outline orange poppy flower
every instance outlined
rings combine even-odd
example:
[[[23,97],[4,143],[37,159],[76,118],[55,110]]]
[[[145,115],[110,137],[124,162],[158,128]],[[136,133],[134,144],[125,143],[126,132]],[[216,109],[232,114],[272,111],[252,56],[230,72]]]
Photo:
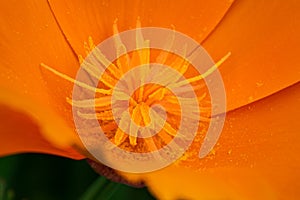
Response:
[[[241,199],[287,199],[299,197],[299,175],[300,160],[298,155],[300,138],[298,134],[300,130],[297,117],[300,113],[300,72],[298,54],[300,50],[299,25],[300,5],[299,1],[275,1],[271,2],[246,0],[226,1],[219,0],[181,1],[164,2],[158,1],[117,1],[64,1],[60,0],[54,1],[27,0],[27,1],[1,2],[0,34],[1,34],[0,88],[1,124],[0,156],[24,152],[40,152],[53,154],[75,159],[84,159],[86,154],[80,149],[80,142],[74,129],[71,107],[65,99],[70,96],[73,84],[41,68],[39,63],[44,63],[69,76],[74,78],[79,67],[78,55],[85,55],[83,44],[90,35],[97,44],[113,34],[111,26],[117,17],[120,32],[134,27],[137,17],[141,19],[143,26],[149,26],[170,28],[173,24],[177,31],[183,32],[203,45],[213,59],[218,59],[231,51],[231,56],[219,69],[222,75],[227,95],[227,115],[224,128],[216,146],[208,157],[200,159],[195,155],[197,145],[190,148],[189,156],[164,169],[150,173],[137,175],[122,173],[129,180],[144,180],[154,194],[161,199],[192,198],[197,199],[218,198]]]

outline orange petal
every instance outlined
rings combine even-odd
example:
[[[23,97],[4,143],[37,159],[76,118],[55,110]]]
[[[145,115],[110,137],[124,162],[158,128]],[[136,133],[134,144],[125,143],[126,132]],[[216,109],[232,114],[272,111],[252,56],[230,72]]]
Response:
[[[156,172],[146,174],[145,178],[147,182],[154,194],[163,199],[182,198],[205,199],[272,199],[297,199],[300,195],[299,189],[300,185],[298,181],[300,177],[299,169],[300,165],[300,159],[299,155],[300,149],[300,139],[299,135],[300,131],[299,121],[300,111],[300,83],[299,83],[262,100],[228,113],[224,129],[215,149],[215,153],[210,155],[203,159],[194,158],[195,160],[190,162],[184,161],[180,163]]]
[[[247,0],[245,1],[236,1],[218,26],[203,44],[213,58],[218,59],[228,52],[232,53],[230,57],[220,68],[221,73],[223,77],[228,99],[228,110],[232,110],[267,96],[300,81],[299,55],[300,49],[300,26],[296,19],[300,18],[300,1],[286,1],[282,0],[276,1],[257,1]]]
[[[82,47],[83,41],[87,40],[88,36],[92,36],[96,45],[105,39],[112,35],[112,26],[116,18],[118,19],[118,27],[120,32],[130,28],[135,28],[136,21],[140,16],[142,26],[149,26],[170,28],[174,25],[175,29],[189,35],[200,42],[215,28],[231,5],[232,1],[216,0],[207,1],[203,0],[192,2],[177,0],[171,2],[165,1],[152,0],[144,1],[134,0],[130,1],[122,0],[100,1],[95,0],[89,1],[84,1],[76,0],[72,1],[54,0],[50,0],[50,4],[61,27],[64,33],[77,53],[83,55],[85,50]]]
[[[71,51],[54,19],[52,14],[46,1],[30,0],[29,1],[1,2],[0,11],[0,32],[1,38],[0,53],[1,51],[0,68],[1,72],[0,77],[0,103],[4,106],[6,105],[12,108],[23,117],[32,119],[32,121],[25,120],[22,125],[34,128],[33,123],[39,128],[44,137],[54,145],[63,149],[67,149],[77,141],[72,124],[71,108],[67,105],[65,97],[71,94],[72,85],[64,82],[57,77],[48,75],[40,69],[39,64],[42,62],[52,66],[58,66],[62,72],[72,75],[74,75],[78,66],[77,59]],[[42,141],[46,140],[38,132],[24,129],[22,132],[18,131],[14,132],[14,136],[6,136],[6,131],[1,131],[1,148],[3,142],[9,142],[6,138],[17,137],[25,143],[30,140]],[[33,151],[39,150],[45,152],[51,152],[54,148],[42,143],[37,142],[35,146],[31,146]],[[27,145],[25,149],[17,146],[12,146],[8,149],[2,148],[0,154],[14,152],[23,150],[30,151],[30,145]],[[18,126],[19,118],[11,116],[11,119],[7,119],[10,125],[14,125],[13,120],[17,120],[14,126]],[[5,124],[3,124],[6,130],[12,134],[11,130],[19,130],[18,127],[9,127]],[[75,157],[75,150],[70,154],[66,152],[65,156],[83,158],[78,153]],[[31,134],[31,138],[26,137]],[[12,140],[11,142],[7,144],[13,144]],[[58,152],[56,149],[53,153]],[[27,126],[24,122],[28,122]],[[16,145],[20,143],[16,141]],[[9,112],[10,115],[14,112]]]
[[[71,158],[76,159],[82,158],[83,157],[71,148],[66,148],[62,149],[56,148],[43,137],[40,132],[40,128],[38,127],[38,123],[29,118],[29,116],[25,114],[15,110],[3,105],[0,105],[1,112],[0,115],[1,124],[0,122],[1,137],[0,156],[16,153],[24,152],[28,152],[47,153]]]
[[[171,166],[160,171],[155,172],[145,177],[146,184],[153,195],[160,199],[241,199],[246,200],[257,199],[261,200],[266,199],[277,199],[273,189],[268,184],[264,179],[259,176],[259,174],[248,170],[236,168],[219,168],[215,170],[209,170],[198,172],[182,167]]]

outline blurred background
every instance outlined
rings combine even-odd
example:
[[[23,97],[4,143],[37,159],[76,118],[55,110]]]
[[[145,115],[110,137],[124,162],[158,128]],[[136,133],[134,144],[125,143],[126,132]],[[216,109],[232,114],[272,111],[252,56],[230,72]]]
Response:
[[[154,200],[154,198],[145,187],[140,189],[112,182],[96,174],[90,167],[85,160],[77,161],[49,155],[35,154],[19,154],[21,155],[16,155],[0,158],[0,200],[73,200],[96,200],[120,199],[122,200],[131,199]]]

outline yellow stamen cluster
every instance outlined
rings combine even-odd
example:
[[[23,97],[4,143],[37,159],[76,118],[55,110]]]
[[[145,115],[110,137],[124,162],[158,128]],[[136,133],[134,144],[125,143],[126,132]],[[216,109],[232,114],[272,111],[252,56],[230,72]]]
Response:
[[[96,93],[96,99],[74,100],[67,98],[67,102],[73,106],[81,108],[95,108],[96,114],[83,113],[79,112],[77,114],[81,117],[87,119],[94,119],[95,117],[100,121],[100,125],[112,124],[106,131],[114,132],[112,140],[116,145],[120,146],[124,143],[129,143],[133,149],[138,143],[137,131],[130,127],[131,134],[126,133],[118,127],[114,121],[114,117],[111,108],[111,98],[112,92],[119,79],[127,72],[131,69],[140,65],[149,64],[151,60],[149,44],[149,40],[144,40],[140,29],[136,29],[136,38],[137,50],[127,55],[126,48],[119,36],[118,31],[117,20],[113,25],[114,40],[118,58],[114,63],[110,62],[104,55],[95,45],[91,37],[88,38],[88,42],[83,44],[87,55],[92,53],[97,60],[106,67],[106,71],[102,74],[98,67],[84,60],[83,56],[79,56],[79,60],[81,67],[93,77],[98,79],[100,76],[99,82],[104,86],[101,88],[97,88],[76,80],[42,63],[41,66],[56,75],[81,87]],[[181,114],[180,108],[178,104],[178,98],[170,91],[166,88],[155,84],[143,84],[130,98],[129,108],[132,120],[137,124],[141,126],[148,126],[151,122],[150,111],[150,107],[156,104],[160,104],[166,109],[169,120],[163,121],[157,115],[155,118],[158,122],[162,121],[163,125],[162,130],[158,133],[156,138],[152,137],[144,138],[142,144],[146,146],[149,151],[157,149],[161,147],[162,143],[166,143],[172,139],[177,133],[177,120]],[[167,64],[184,76],[191,64],[186,60],[178,56],[174,59],[170,61],[170,53],[161,50],[155,61],[156,63]],[[228,53],[205,73],[189,78],[184,81],[177,82],[174,86],[178,87],[200,81],[215,71],[231,54]],[[170,37],[166,44],[166,49],[171,48],[174,38]],[[200,107],[201,112],[205,112],[210,113],[210,107]],[[199,96],[197,101],[201,102],[206,96],[206,92]],[[209,121],[210,117],[200,116],[200,120],[205,121]],[[159,75],[169,76],[163,70]],[[137,19],[137,28],[141,27],[140,21]],[[125,123],[122,117],[119,124]],[[143,83],[143,76],[140,81]],[[188,99],[183,100],[188,101]]]

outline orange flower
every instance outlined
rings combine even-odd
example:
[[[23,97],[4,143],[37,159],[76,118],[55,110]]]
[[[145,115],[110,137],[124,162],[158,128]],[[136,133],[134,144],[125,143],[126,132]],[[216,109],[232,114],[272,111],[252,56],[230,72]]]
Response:
[[[144,179],[154,194],[163,199],[178,198],[202,198],[257,199],[295,198],[300,196],[298,187],[300,160],[298,155],[300,138],[298,134],[300,130],[297,119],[300,109],[299,79],[300,75],[299,62],[300,38],[299,13],[300,3],[296,1],[276,1],[272,2],[244,0],[230,1],[207,1],[203,0],[187,2],[181,1],[164,2],[158,1],[71,1],[29,1],[1,2],[0,34],[2,39],[0,44],[1,56],[0,102],[1,110],[1,138],[0,155],[24,152],[39,152],[55,154],[75,159],[82,159],[84,152],[80,151],[80,143],[74,130],[71,109],[65,99],[71,94],[72,84],[40,68],[40,62],[46,64],[73,78],[79,67],[77,57],[84,54],[83,42],[90,36],[98,43],[112,35],[111,26],[117,17],[120,32],[135,26],[136,19],[140,16],[143,26],[168,27],[174,25],[177,31],[183,32],[201,43],[214,59],[219,59],[229,51],[233,54],[220,68],[226,90],[228,111],[224,128],[217,145],[211,154],[202,160],[195,157],[184,159],[167,168],[152,173],[136,175],[122,174],[129,179]],[[197,149],[192,147],[189,151],[192,155]]]

